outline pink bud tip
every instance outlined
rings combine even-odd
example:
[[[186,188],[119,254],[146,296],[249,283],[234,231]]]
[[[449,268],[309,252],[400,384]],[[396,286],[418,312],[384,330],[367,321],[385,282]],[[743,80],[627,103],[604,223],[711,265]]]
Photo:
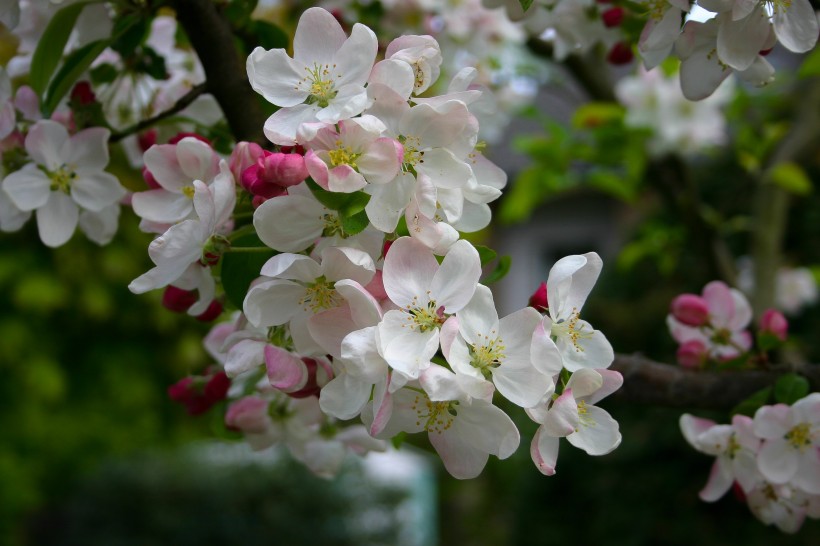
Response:
[[[670,311],[674,318],[685,325],[697,327],[706,324],[708,321],[709,309],[708,304],[705,299],[700,296],[693,294],[681,294],[673,300],[670,307]]]
[[[213,300],[207,309],[200,315],[195,318],[202,322],[210,322],[218,318],[222,314],[223,308],[222,304],[217,300]]]
[[[611,28],[619,26],[623,20],[625,13],[624,9],[620,6],[616,6],[608,9],[604,11],[601,15],[603,22],[606,27]]]
[[[760,332],[773,334],[775,336],[781,341],[785,341],[788,333],[788,322],[784,315],[776,309],[770,308],[765,311],[761,317],[760,322]]]
[[[633,59],[634,55],[631,46],[624,42],[615,43],[607,55],[607,61],[614,65],[622,65],[630,63]]]
[[[698,340],[691,340],[682,344],[678,349],[676,355],[678,363],[684,368],[693,369],[698,369],[702,367],[707,357],[707,349],[704,343]]]
[[[157,143],[157,129],[150,129],[146,131],[139,134],[137,138],[139,146],[143,153],[147,151],[150,147]]]
[[[188,291],[170,285],[165,288],[162,300],[163,306],[172,311],[182,313],[188,310],[197,300],[197,295],[195,291]]]
[[[529,299],[528,305],[542,312],[548,310],[548,301],[547,286],[546,282],[541,282],[539,286]]]

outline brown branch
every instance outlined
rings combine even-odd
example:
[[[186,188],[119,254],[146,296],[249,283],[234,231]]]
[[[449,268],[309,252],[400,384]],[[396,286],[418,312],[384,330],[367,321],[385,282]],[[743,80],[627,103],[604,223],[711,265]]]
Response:
[[[615,363],[610,367],[624,375],[624,386],[613,396],[617,399],[642,404],[681,408],[721,410],[729,410],[758,390],[773,385],[782,372],[757,370],[729,371],[694,371],[671,365],[655,362],[639,355],[616,355]],[[808,365],[797,371],[809,381],[812,391],[820,391],[820,365]]]
[[[178,113],[183,110],[192,103],[200,96],[207,91],[207,85],[203,83],[195,86],[178,100],[172,107],[150,118],[141,121],[121,131],[112,134],[109,140],[112,142],[117,142],[128,136],[142,131],[165,119]]]
[[[171,4],[176,11],[177,19],[184,30],[199,58],[206,75],[207,91],[212,94],[219,104],[234,136],[238,140],[244,140],[262,143],[266,142],[262,131],[265,119],[257,101],[257,95],[252,89],[248,80],[244,59],[240,58],[229,22],[223,17],[212,0],[172,0]]]

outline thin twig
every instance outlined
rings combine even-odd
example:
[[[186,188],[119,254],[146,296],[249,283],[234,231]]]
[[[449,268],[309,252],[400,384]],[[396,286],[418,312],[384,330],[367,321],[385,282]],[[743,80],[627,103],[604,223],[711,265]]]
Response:
[[[195,86],[179,99],[176,102],[172,107],[150,118],[141,121],[119,132],[113,133],[110,138],[110,142],[117,142],[128,136],[142,131],[149,128],[159,122],[178,113],[186,108],[200,96],[207,92],[208,86],[206,81]]]

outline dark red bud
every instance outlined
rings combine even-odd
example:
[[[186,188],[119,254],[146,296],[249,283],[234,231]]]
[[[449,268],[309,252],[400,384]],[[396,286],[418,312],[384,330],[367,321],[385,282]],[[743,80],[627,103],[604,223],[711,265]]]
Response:
[[[198,299],[196,291],[188,291],[169,285],[166,288],[163,294],[162,302],[163,306],[172,311],[180,313],[186,312]]]
[[[210,146],[211,142],[203,136],[196,133],[190,132],[181,132],[169,139],[168,144],[176,144],[184,138],[191,137],[195,138],[206,144]]]
[[[614,65],[622,65],[630,63],[634,57],[632,49],[630,45],[624,42],[615,43],[607,55],[607,61]]]
[[[162,189],[162,187],[156,180],[153,175],[148,169],[145,165],[142,170],[142,174],[147,186],[152,189]]]
[[[76,83],[71,92],[70,97],[70,101],[82,106],[89,105],[96,101],[96,97],[89,82],[85,81],[81,81]]]
[[[546,282],[541,282],[539,286],[529,299],[528,305],[542,312],[547,310],[549,305],[548,300],[547,286]]]
[[[625,14],[625,10],[621,6],[616,6],[608,9],[604,11],[601,15],[603,22],[606,27],[611,28],[619,26],[623,20]]]
[[[212,404],[224,400],[231,385],[231,380],[229,379],[224,371],[220,371],[213,375],[205,386],[203,392],[205,399]]]
[[[146,131],[141,133],[137,137],[139,146],[143,153],[147,151],[150,147],[157,143],[157,133],[156,129],[150,129]]]
[[[767,49],[766,49],[759,51],[759,55],[764,56],[766,56],[770,54],[773,49],[774,48],[769,48]]]
[[[223,307],[221,303],[217,300],[213,300],[207,309],[202,314],[197,316],[196,319],[203,322],[210,322],[214,320],[220,316],[223,311]]]

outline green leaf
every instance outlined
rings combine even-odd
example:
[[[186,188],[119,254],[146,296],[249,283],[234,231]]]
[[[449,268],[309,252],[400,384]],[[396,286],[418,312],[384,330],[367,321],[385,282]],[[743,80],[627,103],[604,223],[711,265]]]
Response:
[[[51,19],[41,37],[33,54],[29,77],[29,83],[32,88],[41,98],[62,56],[66,44],[78,17],[86,5],[93,2],[84,1],[71,4],[57,11]]]
[[[505,277],[509,271],[511,264],[511,256],[505,255],[499,258],[495,269],[485,277],[482,281],[483,284],[487,285],[498,281]]]
[[[55,110],[61,100],[69,91],[78,78],[88,69],[91,64],[112,42],[109,38],[92,42],[74,51],[69,55],[52,80],[45,95],[44,112],[49,114]]]
[[[400,432],[391,439],[391,443],[394,449],[400,449],[406,438],[406,432]]]
[[[625,110],[622,106],[612,103],[604,102],[592,102],[581,106],[576,110],[572,118],[572,126],[579,129],[587,129],[609,124],[615,121],[620,121],[623,119]]]
[[[779,164],[769,172],[770,180],[787,191],[796,195],[807,195],[812,192],[813,187],[811,181],[802,167],[792,162],[785,162]]]
[[[364,210],[352,215],[342,215],[340,218],[345,235],[350,236],[355,235],[363,231],[369,224],[369,220],[365,211]]]
[[[798,78],[808,78],[814,76],[820,75],[820,48],[815,48],[804,60],[798,72]]]
[[[103,63],[91,69],[90,72],[91,80],[95,85],[111,83],[116,79],[119,74],[119,70],[114,65],[107,63]]]
[[[757,344],[761,351],[766,352],[779,348],[783,345],[783,341],[781,341],[779,337],[770,332],[758,332],[756,338],[757,336]]]
[[[795,373],[789,373],[780,377],[775,384],[774,393],[776,402],[790,405],[803,398],[808,395],[810,388],[809,382],[803,377]]]
[[[773,391],[773,387],[767,387],[756,392],[749,397],[738,404],[731,412],[732,415],[739,414],[752,417],[757,410],[761,407],[768,404]]]
[[[521,6],[523,11],[526,11],[532,4],[534,0],[519,0],[519,2]]]
[[[497,257],[497,252],[483,245],[474,245],[479,255],[482,267]]]
[[[111,48],[117,52],[125,59],[127,59],[135,54],[137,49],[143,42],[150,29],[150,19],[138,16],[137,14],[131,14],[117,20],[114,27],[112,34],[118,37],[112,43]]]
[[[261,252],[227,252],[222,256],[221,277],[227,299],[235,308],[242,309],[244,300],[252,281],[259,277],[261,269],[265,262],[277,253],[273,249],[269,253]],[[255,234],[249,234],[232,241],[234,246],[241,247],[265,246]]]
[[[309,188],[318,201],[327,208],[351,215],[355,214],[364,209],[370,197],[363,192],[345,193],[327,191],[316,183],[312,179],[308,178],[306,182]]]

